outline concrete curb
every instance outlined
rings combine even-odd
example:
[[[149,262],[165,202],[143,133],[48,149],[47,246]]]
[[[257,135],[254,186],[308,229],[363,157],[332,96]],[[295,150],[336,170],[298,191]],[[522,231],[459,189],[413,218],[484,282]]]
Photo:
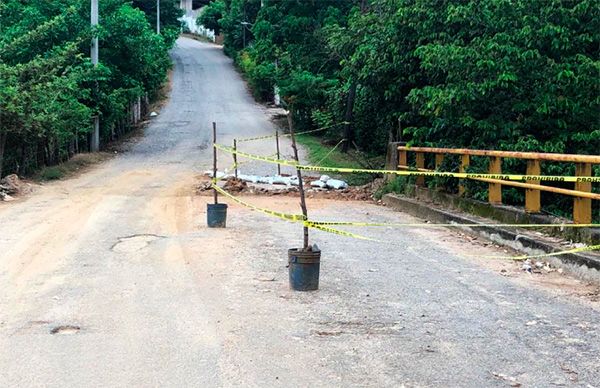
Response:
[[[487,226],[475,228],[463,227],[461,230],[487,239],[499,244],[510,247],[520,252],[532,255],[550,253],[565,250],[565,248],[547,238],[527,235],[514,230],[510,230],[498,227]],[[414,216],[441,223],[474,224],[490,224],[489,220],[450,212],[416,200],[393,194],[386,194],[382,199],[385,204],[391,208],[405,212]],[[588,269],[600,270],[600,255],[584,253],[563,254],[554,258],[569,267],[584,267],[583,270]]]

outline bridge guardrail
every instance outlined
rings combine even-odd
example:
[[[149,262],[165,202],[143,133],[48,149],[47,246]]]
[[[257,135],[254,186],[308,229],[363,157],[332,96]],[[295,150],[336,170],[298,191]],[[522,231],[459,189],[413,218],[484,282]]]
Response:
[[[471,156],[481,156],[489,158],[488,169],[489,174],[502,174],[502,158],[522,159],[527,161],[526,175],[541,175],[541,162],[546,161],[554,162],[575,163],[575,176],[589,177],[593,174],[592,165],[600,163],[600,156],[592,155],[563,154],[507,151],[444,148],[424,147],[414,147],[398,145],[398,155],[397,168],[421,171],[436,171],[425,168],[425,154],[434,154],[435,168],[439,168],[447,155],[458,155],[460,159],[459,172],[467,172]],[[574,189],[567,189],[544,185],[539,180],[533,181],[519,182],[486,178],[468,178],[488,183],[488,201],[492,204],[502,204],[502,186],[511,186],[525,189],[525,210],[529,213],[539,213],[541,209],[541,190],[574,197],[573,216],[573,222],[577,224],[588,224],[592,222],[592,200],[600,200],[600,194],[592,193],[592,182],[574,182]],[[415,166],[411,167],[408,163],[408,152],[415,152]],[[425,176],[416,177],[416,185],[425,186]],[[461,196],[465,194],[465,187],[461,180],[458,191]]]

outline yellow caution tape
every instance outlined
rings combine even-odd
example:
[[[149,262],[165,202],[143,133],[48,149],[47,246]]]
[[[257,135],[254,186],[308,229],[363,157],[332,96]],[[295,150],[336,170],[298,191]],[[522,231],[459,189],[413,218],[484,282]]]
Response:
[[[358,222],[334,221],[319,221],[309,220],[312,224],[320,226],[348,226],[371,227],[400,227],[423,228],[454,227],[467,227],[471,228],[476,227],[504,227],[527,228],[579,228],[600,228],[600,224],[473,224],[443,223],[439,224],[433,223],[380,223]]]
[[[287,137],[291,136],[291,133],[285,133],[287,134],[271,135],[267,135],[255,137],[250,137],[246,138],[236,139],[237,143],[252,141],[268,139],[274,138],[278,136],[281,137]],[[321,127],[316,129],[300,132],[293,134],[296,136],[307,134],[314,133],[340,125],[348,124],[348,122],[342,122],[340,123],[334,124],[327,126]]]
[[[218,192],[223,195],[246,207],[250,208],[257,211],[289,221],[297,222],[306,220],[304,216],[300,214],[290,214],[279,212],[274,211],[256,206],[246,202],[242,200],[237,197],[232,195],[218,186],[213,182],[212,187]]]
[[[367,237],[353,233],[321,225],[316,224],[309,221],[304,221],[303,224],[307,227],[343,236],[350,237],[363,240],[384,243],[384,241],[379,240]]]
[[[480,257],[498,259],[523,260],[535,258],[539,258],[550,257],[558,256],[566,254],[571,254],[590,251],[600,250],[600,245],[595,245],[591,246],[577,248],[561,251],[543,254],[534,255],[512,256],[499,256],[487,255],[483,256],[477,255],[465,255],[471,257]]]
[[[299,214],[289,214],[258,207],[242,200],[219,187],[213,178],[212,187],[218,192],[225,196],[242,205],[251,209],[292,222],[303,222],[303,226],[342,236],[354,238],[362,240],[390,244],[390,242],[376,239],[345,231],[329,227],[328,225],[344,225],[387,226],[391,224],[377,223],[368,223],[322,222],[306,220],[304,216]],[[600,245],[583,247],[557,252],[535,255],[512,256],[466,255],[468,256],[495,259],[524,260],[534,258],[552,257],[562,255],[589,251],[600,250]],[[394,224],[396,225],[416,227],[431,226],[431,227],[450,226],[484,226],[477,224],[472,225],[466,224],[461,225],[455,224]],[[521,226],[522,227],[531,226],[529,223]],[[514,226],[514,224],[504,224],[506,225]],[[500,224],[494,224],[495,227]],[[597,226],[593,224],[588,225]]]
[[[264,208],[258,207],[242,200],[239,198],[229,193],[217,185],[216,180],[212,179],[212,186],[214,190],[240,204],[251,209],[292,222],[301,222],[302,220],[304,226],[339,235],[358,239],[383,243],[385,241],[382,241],[353,233],[332,228],[325,226],[313,224],[312,222],[306,221],[304,216],[300,214],[290,214],[274,211]]]
[[[545,254],[514,256],[474,255],[466,255],[473,257],[479,257],[491,259],[498,259],[519,261],[536,258],[552,257],[567,254],[571,254],[589,251],[600,250],[600,245],[593,246],[583,247]],[[304,221],[305,226],[331,233],[347,237],[376,242],[389,244],[389,241],[383,241],[336,229],[325,226],[321,222]],[[424,224],[399,224],[397,225],[420,227],[424,226]],[[438,224],[433,226],[466,226],[464,225],[450,224],[444,225]],[[475,224],[470,226],[484,226]],[[359,224],[361,223],[353,223],[353,225]]]
[[[324,161],[336,150],[339,145],[348,140],[346,139],[342,139],[322,158],[317,162],[317,164],[321,164]]]
[[[290,166],[296,166],[298,162],[291,160],[277,159],[265,156],[256,155],[247,153],[237,150],[236,150],[231,147],[221,145],[216,143],[212,145],[219,150],[230,153],[250,159],[267,162],[269,163],[285,165]]]
[[[467,255],[467,256],[488,258],[493,259],[500,259],[513,260],[517,261],[535,258],[539,258],[559,256],[561,255],[577,253],[589,251],[600,250],[600,245],[596,245],[594,246],[582,247],[556,252],[534,255],[511,256],[475,255]],[[311,228],[347,237],[370,241],[389,244],[389,241],[383,241],[344,231],[328,227],[321,224],[309,221],[304,221],[304,225]]]
[[[274,138],[277,136],[275,135],[263,135],[265,136],[250,137],[246,138],[236,139],[237,143],[252,141],[267,139]]]
[[[225,152],[234,153],[240,156],[247,158],[266,162],[294,167],[301,170],[347,173],[391,174],[402,176],[452,177],[466,179],[476,179],[480,178],[504,180],[523,181],[529,180],[540,181],[581,182],[600,182],[600,177],[584,176],[556,176],[505,174],[463,173],[449,172],[432,172],[418,171],[396,170],[363,169],[353,168],[329,167],[320,166],[302,165],[294,161],[276,159],[248,153],[233,149],[233,148],[217,144],[213,146]]]

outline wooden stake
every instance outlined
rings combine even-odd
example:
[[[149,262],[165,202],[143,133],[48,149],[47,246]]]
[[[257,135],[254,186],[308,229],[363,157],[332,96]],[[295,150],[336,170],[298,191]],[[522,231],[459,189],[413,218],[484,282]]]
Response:
[[[277,128],[276,130],[276,148],[277,154],[276,154],[278,161],[280,158],[280,150],[279,137],[279,133]],[[277,164],[277,172],[280,177],[281,174],[281,168],[280,164]]]
[[[237,156],[237,153],[234,151],[237,151],[237,139],[234,139],[233,142],[233,147],[234,153],[232,154],[234,162],[234,175],[237,180],[238,177]]]
[[[300,169],[296,169],[297,175],[299,182],[299,187],[302,213],[306,220],[308,218],[306,205],[305,196],[301,171]],[[298,150],[297,147],[294,134],[293,122],[292,117],[293,109],[291,106],[288,115],[288,122],[294,155],[294,159],[299,162]],[[308,249],[309,243],[309,236],[308,227],[304,226],[304,238],[303,247],[305,251]]]
[[[216,144],[217,140],[216,127],[216,122],[212,122],[213,128],[213,178],[216,185],[217,179],[217,151]],[[218,194],[216,189],[213,189],[214,201],[215,204],[218,204]]]

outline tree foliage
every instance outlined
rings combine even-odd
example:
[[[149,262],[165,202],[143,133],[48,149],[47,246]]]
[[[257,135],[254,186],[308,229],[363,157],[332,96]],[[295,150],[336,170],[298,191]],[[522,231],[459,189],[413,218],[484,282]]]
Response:
[[[165,34],[157,36],[149,23],[150,16],[123,0],[100,0],[100,27],[94,31],[89,26],[90,3],[73,0],[52,0],[37,2],[25,2],[17,0],[6,0],[0,6],[0,171],[26,173],[42,165],[54,164],[66,159],[79,148],[85,149],[91,129],[91,117],[98,114],[101,118],[101,135],[104,140],[111,138],[115,128],[127,115],[126,106],[136,97],[156,92],[164,80],[170,64],[167,52],[178,31],[176,0],[161,1],[164,11]],[[100,65],[94,69],[89,60],[90,40],[96,34],[100,39]],[[137,5],[141,10],[145,1]]]
[[[345,133],[341,127],[327,136],[352,138],[362,149],[375,153],[383,153],[388,140],[402,140],[414,145],[481,148],[526,151],[598,154],[600,149],[600,10],[597,0],[551,0],[543,1],[517,0],[310,0],[264,0],[261,8],[258,0],[225,0],[226,12],[220,22],[226,35],[225,48],[244,73],[257,97],[269,101],[276,85],[284,101],[294,104],[295,119],[302,128],[340,122],[351,116],[352,124]],[[572,166],[548,164],[543,167],[548,174],[572,174]],[[253,25],[245,47],[240,42],[240,23],[243,19]],[[507,160],[508,168],[525,167],[509,165],[518,162]]]
[[[200,15],[197,20],[197,24],[201,25],[205,27],[214,31],[216,35],[219,35],[221,31],[221,26],[220,21],[223,17],[226,10],[226,6],[224,0],[218,0],[212,2],[205,7]]]
[[[271,98],[273,86],[278,85],[284,99],[293,99],[301,112],[299,119],[306,125],[313,125],[316,118],[343,119],[346,106],[345,100],[352,83],[357,86],[353,117],[357,140],[363,147],[380,152],[400,121],[404,139],[416,144],[497,148],[528,151],[597,153],[600,146],[600,61],[598,48],[600,43],[600,9],[596,0],[530,2],[526,0],[344,0],[336,1],[264,0],[261,8],[259,0],[218,0],[226,5],[226,13],[219,21],[228,37],[225,41],[227,51],[235,58],[259,96],[266,99]],[[253,24],[245,48],[240,43],[241,21]]]

